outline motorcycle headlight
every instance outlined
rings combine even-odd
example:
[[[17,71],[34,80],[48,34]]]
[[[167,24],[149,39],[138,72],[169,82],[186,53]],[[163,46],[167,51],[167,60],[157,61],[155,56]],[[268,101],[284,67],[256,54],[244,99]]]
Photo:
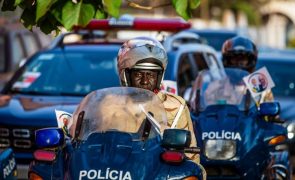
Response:
[[[205,154],[208,159],[217,160],[225,160],[230,159],[234,157],[236,153],[236,141],[232,140],[206,140],[205,143]]]
[[[288,139],[293,139],[295,135],[295,123],[291,123],[287,126],[287,130],[288,134],[287,133]]]

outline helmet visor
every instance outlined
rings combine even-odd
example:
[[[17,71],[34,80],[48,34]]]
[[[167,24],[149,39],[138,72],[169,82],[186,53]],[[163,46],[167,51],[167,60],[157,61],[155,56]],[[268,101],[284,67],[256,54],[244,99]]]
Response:
[[[252,55],[250,53],[243,51],[235,51],[231,53],[228,53],[225,57],[225,63],[224,63],[226,67],[239,68],[246,70],[247,70],[254,67],[256,62]]]

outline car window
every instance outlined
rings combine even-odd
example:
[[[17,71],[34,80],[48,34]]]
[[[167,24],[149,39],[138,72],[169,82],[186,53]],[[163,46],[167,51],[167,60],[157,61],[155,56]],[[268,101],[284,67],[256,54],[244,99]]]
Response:
[[[193,80],[195,79],[194,74],[192,67],[192,63],[191,65],[190,62],[188,54],[183,54],[180,58],[180,63],[178,67],[177,79],[178,91],[180,96],[182,96],[186,88],[192,85]]]
[[[291,63],[273,62],[259,62],[258,67],[259,68],[265,66],[266,66],[275,84],[275,87],[271,90],[273,90],[274,96],[291,96],[295,97],[295,74],[294,67],[295,63]]]
[[[39,49],[38,44],[36,38],[33,34],[29,33],[26,33],[22,34],[23,38],[27,53],[28,56],[31,56],[33,54]]]
[[[217,58],[214,54],[209,53],[207,54],[206,55],[206,61],[209,69],[210,69],[212,76],[214,76],[214,77],[219,79],[220,78],[224,75],[225,75],[224,68],[221,62],[219,62]]]
[[[3,35],[0,35],[0,71],[4,71],[5,65],[5,55],[6,57],[5,50],[5,39]]]
[[[13,67],[16,67],[19,62],[25,57],[24,50],[22,45],[20,36],[18,35],[16,36],[14,36],[12,41],[11,41],[12,43],[13,53],[14,51],[13,56]]]
[[[202,53],[194,53],[193,56],[195,60],[195,64],[197,65],[198,71],[200,71],[204,69],[208,69],[208,66],[204,57]]]
[[[52,53],[40,54],[29,64],[27,66],[25,70],[13,85],[13,91],[19,91],[22,93],[31,93],[67,95],[85,95],[94,90],[107,87],[119,86],[118,76],[116,73],[116,61],[117,49],[111,53],[83,52],[71,52],[54,54]]]
[[[215,69],[220,69],[221,68],[219,64],[218,65],[218,61],[215,55],[211,54],[207,54],[208,59],[207,63],[210,68]]]

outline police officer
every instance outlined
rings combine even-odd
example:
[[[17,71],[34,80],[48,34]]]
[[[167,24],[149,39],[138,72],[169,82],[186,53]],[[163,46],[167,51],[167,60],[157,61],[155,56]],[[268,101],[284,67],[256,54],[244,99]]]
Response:
[[[232,38],[227,40],[223,43],[222,50],[222,59],[224,67],[239,68],[240,68],[249,72],[250,73],[254,72],[255,70],[256,65],[257,61],[258,51],[255,44],[249,39],[244,37],[238,36]],[[269,89],[268,91],[267,91],[263,93],[262,94],[258,103],[260,103],[268,101],[273,101],[273,95]]]
[[[194,133],[192,122],[189,111],[184,99],[179,96],[171,94],[167,94],[160,92],[160,88],[164,75],[165,70],[167,65],[167,55],[161,43],[154,39],[146,37],[139,37],[126,41],[122,46],[119,51],[117,59],[117,63],[118,71],[122,87],[123,86],[136,87],[146,89],[152,91],[157,94],[160,99],[163,103],[167,115],[168,121],[168,126],[174,128],[185,129],[191,131],[191,146],[196,148],[196,139]],[[199,155],[192,155],[193,156],[189,157],[199,164]]]

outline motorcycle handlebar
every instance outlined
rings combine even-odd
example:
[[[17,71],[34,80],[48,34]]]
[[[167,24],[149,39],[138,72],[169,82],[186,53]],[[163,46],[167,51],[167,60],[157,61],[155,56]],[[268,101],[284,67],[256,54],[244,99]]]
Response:
[[[185,148],[184,151],[184,153],[186,153],[199,154],[201,152],[200,148],[196,147],[188,147],[190,148]]]

